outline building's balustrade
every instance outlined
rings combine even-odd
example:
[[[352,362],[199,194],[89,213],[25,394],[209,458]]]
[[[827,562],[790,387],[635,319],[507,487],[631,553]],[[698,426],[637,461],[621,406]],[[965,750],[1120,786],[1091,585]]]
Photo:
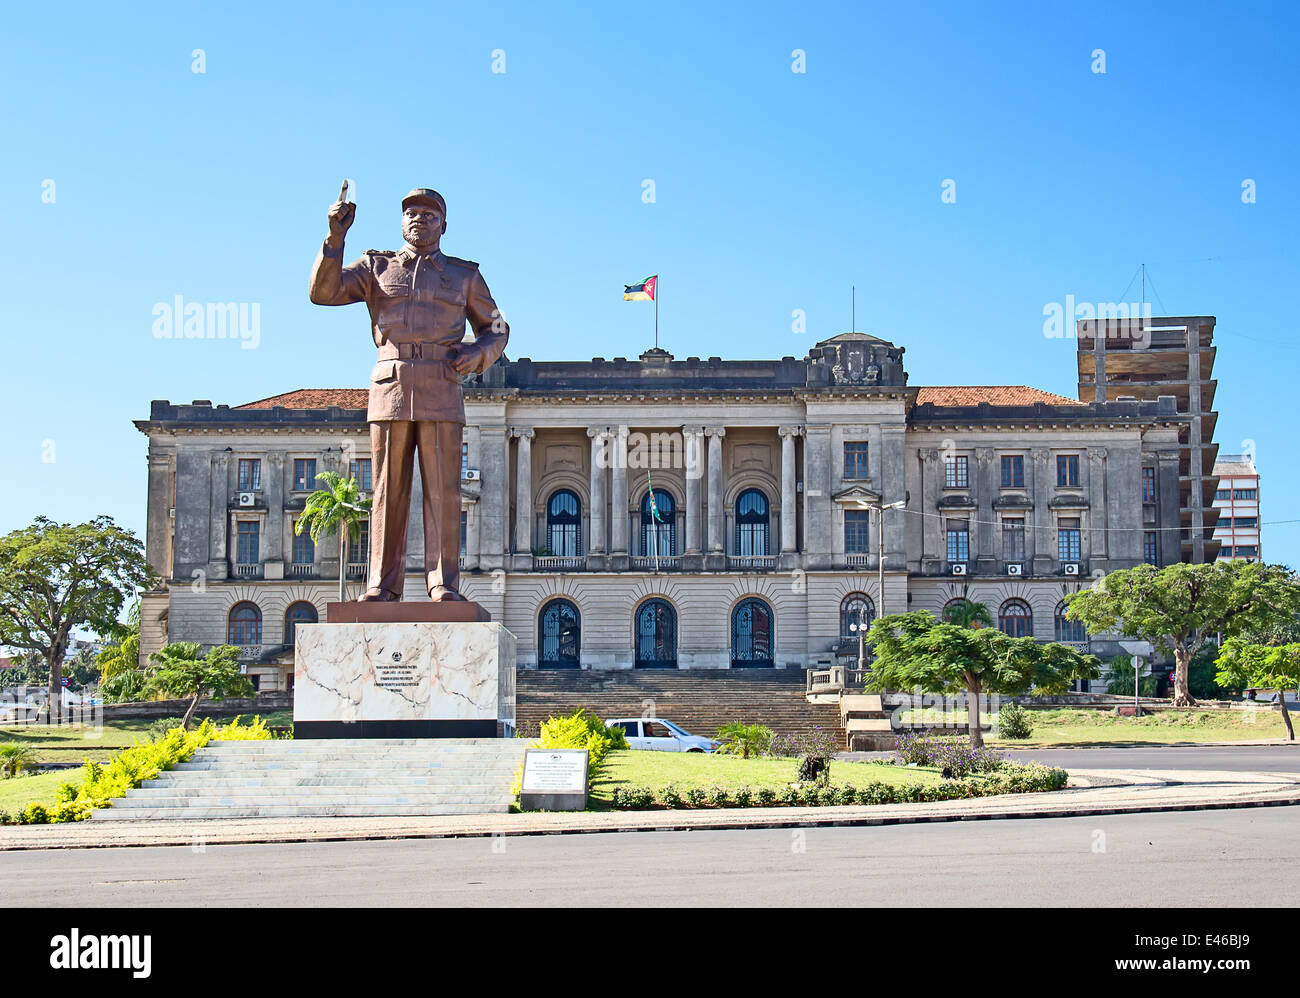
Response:
[[[777,560],[776,555],[753,555],[747,556],[727,555],[727,566],[731,569],[756,569],[769,570],[775,568]]]
[[[847,567],[854,568],[865,568],[870,566],[871,562],[871,555],[864,553],[847,553],[844,557],[844,563]]]
[[[662,555],[657,558],[653,556],[632,556],[631,561],[631,568],[638,570],[677,570],[680,566],[680,556],[674,555]]]
[[[289,566],[289,576],[295,578],[315,578],[318,574],[317,567],[313,564],[293,564]]]
[[[368,565],[364,563],[349,563],[346,567],[346,577],[349,579],[361,579],[367,577]]]
[[[584,568],[586,564],[586,558],[582,556],[534,556],[532,560],[532,566],[535,571],[575,570]]]
[[[264,569],[262,564],[246,564],[238,563],[233,566],[234,569],[233,574],[235,578],[259,578],[263,577]]]

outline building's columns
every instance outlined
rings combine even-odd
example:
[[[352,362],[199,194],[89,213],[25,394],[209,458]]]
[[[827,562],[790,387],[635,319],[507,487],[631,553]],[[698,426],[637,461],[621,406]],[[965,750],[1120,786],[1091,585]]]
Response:
[[[1107,491],[1106,472],[1107,449],[1094,447],[1088,449],[1088,488],[1089,506],[1082,536],[1082,553],[1090,568],[1107,568],[1104,562],[1109,558],[1107,508],[1106,495]],[[1141,480],[1141,462],[1139,458],[1139,489]]]
[[[628,427],[620,426],[612,436],[613,451],[610,455],[612,480],[611,492],[610,569],[624,570],[629,566],[628,547],[628,495],[627,462]]]
[[[1032,479],[1030,484],[1033,501],[1032,524],[1027,524],[1028,530],[1026,556],[1032,563],[1033,575],[1046,575],[1052,572],[1055,557],[1050,516],[1050,503],[1053,495],[1054,479],[1050,465],[1051,451],[1045,448],[1036,448],[1031,451],[1030,472]]]
[[[610,433],[607,427],[594,427],[587,430],[587,434],[590,439],[590,490],[588,568],[597,569],[602,567],[606,548],[606,515],[607,504],[606,485]]]
[[[533,515],[531,459],[531,444],[536,432],[531,427],[512,427],[510,434],[518,439],[517,452],[515,509],[516,509],[514,550],[516,557],[522,556],[531,559]]]
[[[938,515],[938,501],[942,494],[941,483],[940,454],[937,448],[921,448],[923,501],[921,505],[926,515],[922,516],[922,573],[933,574],[938,571],[941,563],[946,560],[946,547],[942,514]]]
[[[477,570],[480,566],[481,512],[481,508],[477,502],[471,502],[466,509],[466,539],[465,568],[470,571]]]
[[[995,451],[990,448],[979,448],[975,451],[976,463],[975,473],[977,510],[976,515],[974,553],[977,573],[982,575],[995,573],[999,553],[996,547],[994,501],[999,492],[998,481],[999,468],[995,468]]]
[[[723,454],[722,441],[726,431],[724,427],[706,427],[705,432],[708,440],[708,553],[710,557],[717,559],[717,567],[722,567],[724,554],[723,529]]]
[[[266,457],[266,468],[263,478],[264,492],[267,508],[265,536],[262,540],[263,545],[262,558],[265,579],[282,579],[285,575],[285,563],[291,559],[285,558],[284,535],[286,529],[284,513],[285,482],[286,474],[292,474],[292,465],[286,470],[286,451],[270,451]]]
[[[701,525],[702,521],[702,501],[701,478],[704,473],[703,449],[704,427],[683,427],[686,470],[686,503],[685,524],[686,540],[684,553],[693,563],[682,567],[698,569],[702,565],[697,561],[702,553]]]
[[[800,426],[782,426],[777,428],[782,445],[781,482],[781,530],[780,551],[782,555],[793,555],[797,549],[797,505],[796,484],[795,443],[802,430]]]

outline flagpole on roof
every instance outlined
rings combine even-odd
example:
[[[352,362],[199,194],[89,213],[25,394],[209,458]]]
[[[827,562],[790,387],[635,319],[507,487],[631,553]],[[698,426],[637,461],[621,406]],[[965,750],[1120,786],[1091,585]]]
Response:
[[[658,291],[658,276],[656,274],[654,288],[655,316],[655,345],[656,349],[659,347],[658,334],[659,296]]]

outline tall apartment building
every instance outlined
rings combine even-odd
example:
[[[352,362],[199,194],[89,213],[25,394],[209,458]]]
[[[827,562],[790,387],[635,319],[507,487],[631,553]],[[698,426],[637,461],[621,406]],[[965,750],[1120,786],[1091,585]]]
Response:
[[[1172,397],[1084,402],[1023,386],[910,386],[901,347],[861,332],[820,341],[804,357],[769,360],[677,359],[661,349],[630,359],[562,361],[505,360],[467,381],[462,464],[462,589],[518,637],[521,668],[668,669],[806,668],[857,657],[852,624],[913,608],[940,613],[954,599],[983,601],[1008,633],[1088,644],[1083,627],[1065,619],[1063,598],[1113,568],[1180,561],[1180,461],[1190,419]],[[363,583],[365,550],[341,564],[336,540],[315,545],[292,530],[319,471],[351,472],[366,488],[370,461],[365,389],[304,389],[236,406],[156,401],[137,426],[148,438],[147,557],[167,582],[143,601],[142,656],[169,639],[234,644],[262,689],[291,683],[293,628],[324,618],[340,572]],[[410,519],[406,599],[422,599],[422,519]]]
[[[1180,531],[1181,560],[1197,563],[1214,560],[1219,546],[1214,531],[1218,514],[1214,500],[1217,485],[1213,469],[1219,446],[1213,440],[1218,413],[1212,408],[1217,384],[1212,377],[1216,349],[1212,343],[1216,319],[1210,316],[1129,318],[1102,318],[1077,320],[1078,397],[1081,401],[1104,402],[1128,399],[1154,400],[1162,396],[1174,396],[1179,412],[1190,416],[1180,433],[1179,484],[1180,505],[1177,522]],[[1172,524],[1151,523],[1159,530]]]
[[[1218,488],[1215,495],[1214,506],[1220,512],[1214,535],[1221,545],[1218,560],[1262,561],[1259,475],[1250,454],[1237,455],[1224,455],[1215,464],[1214,473],[1218,478]]]

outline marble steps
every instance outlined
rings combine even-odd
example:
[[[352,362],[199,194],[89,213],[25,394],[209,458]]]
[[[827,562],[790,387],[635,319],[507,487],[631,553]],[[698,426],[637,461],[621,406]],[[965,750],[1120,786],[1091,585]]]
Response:
[[[528,742],[517,739],[443,740],[402,740],[324,739],[243,742],[214,742],[196,752],[190,761],[164,772],[93,815],[93,820],[110,821],[160,819],[193,820],[216,818],[366,816],[504,813],[514,800],[510,790]]]

